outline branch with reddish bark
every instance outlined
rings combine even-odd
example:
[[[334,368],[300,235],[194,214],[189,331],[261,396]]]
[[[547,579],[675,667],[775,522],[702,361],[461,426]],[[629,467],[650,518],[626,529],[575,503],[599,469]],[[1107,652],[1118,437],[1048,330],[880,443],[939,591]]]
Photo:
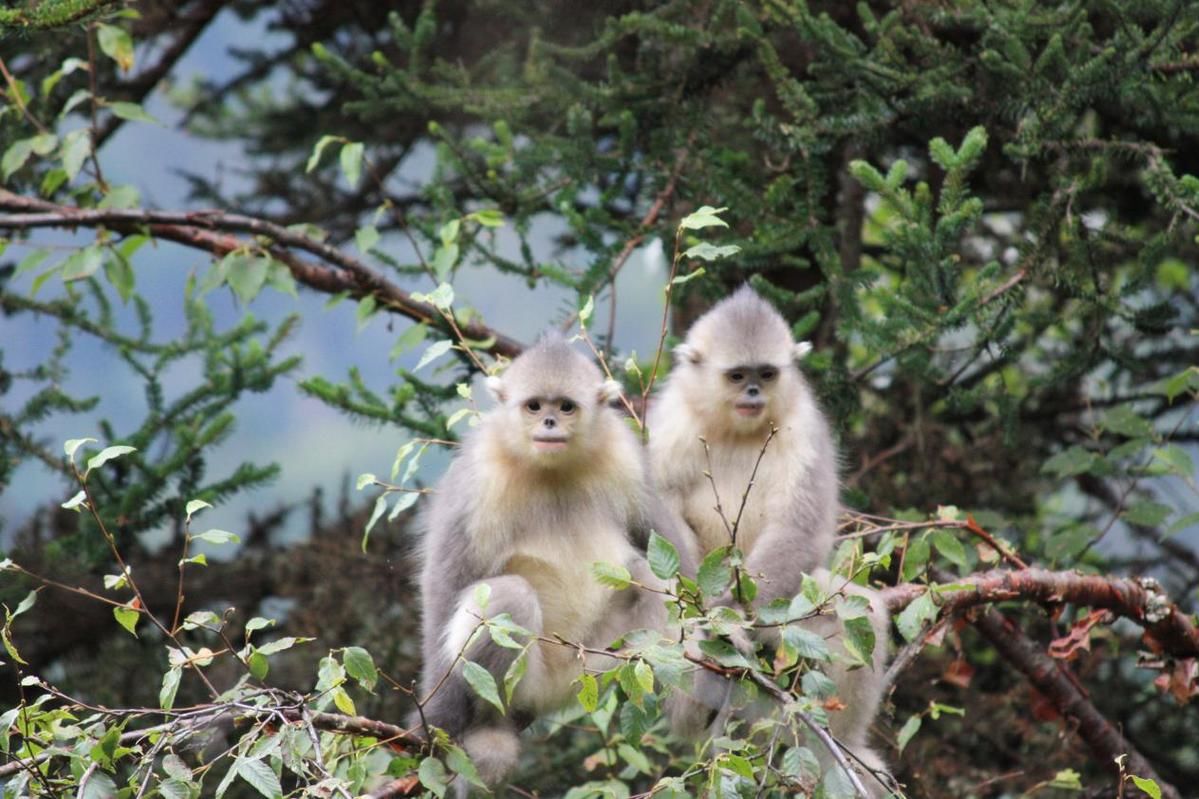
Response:
[[[238,233],[261,237],[269,241],[265,247],[272,257],[285,265],[299,283],[321,292],[333,294],[345,292],[355,299],[373,295],[381,307],[416,321],[439,327],[445,324],[442,314],[433,305],[418,301],[379,272],[337,248],[303,234],[261,219],[217,210],[189,212],[147,210],[89,209],[65,206],[0,189],[0,209],[11,213],[0,213],[0,229],[20,230],[39,228],[104,228],[125,234],[146,233],[221,257],[237,249],[262,245],[227,234]],[[477,321],[460,324],[462,334],[471,340],[488,342],[478,349],[511,358],[519,354],[524,347],[516,340]],[[319,263],[300,257],[296,251],[307,253],[320,259]]]
[[[1069,603],[1105,609],[1131,620],[1143,627],[1149,645],[1179,657],[1199,657],[1199,630],[1191,619],[1171,602],[1154,580],[1081,574],[1076,572],[1031,568],[1020,570],[994,570],[957,579],[946,589],[936,589],[936,601],[945,614],[988,603],[1012,600],[1033,601],[1045,603]],[[917,584],[902,584],[881,590],[883,600],[891,614],[899,612],[928,590],[928,586]]]

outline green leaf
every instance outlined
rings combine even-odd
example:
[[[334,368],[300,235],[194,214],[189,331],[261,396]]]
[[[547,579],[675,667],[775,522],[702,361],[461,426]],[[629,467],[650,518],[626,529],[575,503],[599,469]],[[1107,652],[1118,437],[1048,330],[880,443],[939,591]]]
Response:
[[[481,665],[472,661],[464,661],[462,669],[463,677],[476,694],[495,707],[501,714],[505,712],[503,704],[500,699],[494,677]]]
[[[594,310],[594,295],[588,295],[587,299],[583,307],[578,310],[578,320],[581,325],[585,327],[592,315]]]
[[[715,208],[705,205],[681,220],[678,227],[682,229],[700,229],[712,226],[728,227],[727,223],[719,217],[719,214],[727,210],[727,207]]]
[[[502,227],[505,223],[503,212],[497,209],[485,209],[467,214],[466,219],[475,221],[483,227],[492,228]]]
[[[318,141],[314,147],[306,164],[305,172],[310,174],[317,165],[325,148],[330,144],[336,141],[342,141],[341,137],[330,135],[324,135]]]
[[[649,663],[643,660],[639,660],[634,667],[634,674],[635,678],[645,694],[652,694],[654,686],[654,675],[653,670]]]
[[[624,566],[601,561],[592,563],[591,570],[595,580],[601,584],[617,590],[627,589],[631,584],[632,578],[630,572]]]
[[[827,643],[823,637],[816,632],[797,625],[789,625],[782,630],[782,643],[788,655],[792,655],[802,658],[824,661],[830,661],[831,655]]]
[[[387,500],[385,495],[382,495],[377,498],[371,515],[364,530],[364,537],[363,544],[364,550],[366,545],[366,539],[373,527],[386,510]]]
[[[200,540],[216,544],[235,543],[240,543],[240,537],[232,532],[216,529],[211,529],[201,533],[191,535],[192,540]]]
[[[388,357],[390,361],[424,341],[428,333],[428,326],[422,323],[412,325],[399,336],[389,353]]]
[[[162,686],[160,690],[159,697],[160,709],[169,710],[173,707],[179,685],[181,681],[182,671],[181,667],[173,667],[163,674]]]
[[[94,244],[76,251],[69,256],[62,264],[62,278],[64,282],[89,277],[99,270],[103,263],[103,250]]]
[[[417,371],[443,356],[452,348],[453,344],[452,340],[445,339],[436,342],[430,345],[424,352],[418,362],[412,371]]]
[[[115,62],[122,71],[129,71],[134,66],[134,49],[132,40],[128,32],[121,28],[99,22],[97,26],[97,39],[101,50]]]
[[[225,256],[221,261],[226,277],[226,281],[241,302],[247,304],[253,300],[264,285],[270,263],[269,259],[262,257],[249,255],[243,251],[234,251]]]
[[[444,281],[448,279],[453,268],[456,264],[460,256],[460,249],[457,243],[453,242],[440,246],[435,250],[431,266],[432,270],[439,281]]]
[[[437,758],[430,756],[421,761],[418,771],[418,777],[422,786],[438,797],[444,797],[447,789],[448,775],[442,762]]]
[[[917,598],[895,617],[896,626],[907,641],[912,641],[919,635],[924,625],[937,617],[938,609],[933,600],[931,592],[927,591]]]
[[[940,554],[964,571],[968,568],[969,564],[964,546],[951,531],[944,529],[935,529],[929,535],[932,544]]]
[[[919,714],[912,714],[908,719],[900,730],[897,736],[897,742],[898,750],[901,754],[905,747],[919,730],[922,724],[922,716]]]
[[[464,778],[472,784],[486,790],[486,786],[481,779],[476,768],[463,749],[456,746],[449,746],[446,753],[446,763],[450,769]]]
[[[1129,778],[1133,782],[1136,787],[1153,799],[1161,799],[1162,795],[1160,788],[1154,780],[1140,777],[1131,774]]]
[[[140,617],[140,613],[134,609],[122,606],[113,608],[113,614],[119,624],[135,637],[137,637],[135,630],[137,624]]]
[[[103,465],[107,462],[126,454],[136,451],[136,447],[121,445],[116,445],[105,448],[99,453],[88,460],[87,465],[87,471],[89,472],[93,469]]]
[[[1060,478],[1082,474],[1090,471],[1095,466],[1099,456],[1076,445],[1053,456],[1042,465],[1041,471],[1051,473]]]
[[[1128,406],[1122,406],[1113,409],[1104,415],[1101,425],[1107,431],[1130,438],[1147,437],[1153,433],[1153,427],[1151,423],[1139,415]]]
[[[372,473],[364,473],[359,475],[356,481],[356,490],[360,491],[376,482],[378,477]]]
[[[235,765],[239,775],[262,795],[268,799],[277,799],[282,796],[282,789],[278,775],[274,771],[267,763],[262,760],[238,758]]]
[[[598,684],[594,676],[587,674],[582,674],[578,679],[580,687],[577,697],[579,702],[583,709],[589,713],[593,712],[597,709],[598,703]]]
[[[363,255],[367,254],[376,246],[380,239],[380,235],[377,229],[374,225],[368,225],[360,228],[355,232],[355,242],[358,249]]]
[[[118,252],[112,252],[109,257],[104,260],[104,266],[105,274],[110,284],[115,288],[123,303],[127,303],[133,294],[135,285],[135,275],[129,260]]]
[[[48,248],[39,248],[26,255],[17,265],[13,276],[20,275],[33,270],[40,266],[50,255],[52,251]]]
[[[162,125],[159,121],[144,110],[140,104],[131,102],[112,102],[108,106],[112,113],[118,117],[130,121],[148,122],[157,125]]]
[[[1124,520],[1131,524],[1149,527],[1155,527],[1163,523],[1173,511],[1171,507],[1161,503],[1149,501],[1143,501],[1132,504],[1123,514]]]
[[[1193,460],[1186,450],[1175,444],[1170,444],[1153,451],[1154,466],[1164,467],[1164,472],[1188,479],[1195,471]]]
[[[340,151],[340,167],[351,188],[356,188],[360,178],[365,145],[359,142],[347,142]]]
[[[842,620],[845,634],[842,643],[847,653],[863,665],[868,665],[872,662],[873,652],[876,645],[876,636],[869,618],[863,617]]]
[[[920,536],[910,540],[903,558],[903,580],[909,582],[922,572],[927,565],[931,552],[930,545],[926,537]]]
[[[505,701],[510,704],[515,690],[519,683],[524,677],[527,671],[528,660],[527,651],[522,651],[513,661],[506,670],[503,681],[505,696]]]
[[[85,785],[81,783],[80,788],[76,793],[75,799],[115,799],[117,792],[116,784],[108,774],[101,770],[94,770]]]
[[[663,580],[670,580],[678,574],[680,566],[680,556],[674,545],[655,531],[651,531],[647,552],[647,558],[651,571],[659,578]]]
[[[88,438],[71,439],[64,442],[64,451],[67,457],[72,460],[77,450],[83,445],[87,443],[98,443],[96,439],[88,437]]]
[[[254,651],[247,657],[247,665],[252,676],[259,680],[264,680],[269,672],[269,660],[267,656],[258,651]]]
[[[439,238],[442,244],[447,246],[455,242],[458,237],[461,223],[461,219],[454,219],[441,226],[438,233]]]
[[[727,245],[719,246],[713,245],[707,242],[702,242],[687,249],[683,254],[683,258],[698,258],[709,262],[734,255],[742,249],[737,245]]]
[[[705,557],[699,568],[697,576],[697,582],[701,590],[706,597],[713,598],[720,596],[727,589],[732,578],[732,569],[729,563],[730,547],[725,546],[715,549]]]
[[[343,663],[347,674],[354,679],[364,688],[372,691],[377,682],[378,674],[372,656],[363,647],[351,646],[343,650]]]
[[[90,154],[92,149],[90,136],[86,128],[81,128],[70,132],[64,136],[63,143],[60,151],[63,167],[69,181],[74,179],[81,169],[84,162]]]
[[[343,687],[335,687],[330,693],[334,704],[342,713],[348,715],[357,715],[356,707],[353,700]]]
[[[681,285],[691,281],[704,275],[706,272],[705,268],[700,267],[687,274],[678,275],[671,279],[670,284],[673,285]]]
[[[193,794],[193,785],[196,793],[200,792],[198,784],[194,784],[187,780],[171,778],[161,781],[158,786],[158,791],[164,799],[190,799]]]
[[[355,314],[357,325],[357,330],[361,331],[366,325],[375,312],[377,307],[377,301],[374,295],[367,295],[359,300]]]
[[[3,156],[0,160],[0,168],[3,174],[3,178],[6,182],[11,175],[22,167],[33,153],[33,139],[21,139],[10,145],[5,151]]]
[[[447,283],[441,282],[433,292],[427,293],[412,293],[412,299],[430,304],[442,311],[449,311],[454,300],[454,292],[452,286]]]
[[[194,514],[203,509],[213,507],[211,504],[203,500],[197,499],[193,499],[188,502],[185,507],[186,518],[189,522]]]

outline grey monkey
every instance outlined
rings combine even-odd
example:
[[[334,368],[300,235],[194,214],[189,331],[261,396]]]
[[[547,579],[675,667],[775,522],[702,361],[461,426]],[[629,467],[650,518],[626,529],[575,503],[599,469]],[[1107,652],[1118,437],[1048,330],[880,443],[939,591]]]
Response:
[[[550,333],[513,361],[501,377],[489,377],[486,386],[498,402],[461,446],[423,514],[424,539],[421,581],[423,666],[421,682],[423,720],[460,740],[488,785],[503,781],[519,760],[519,729],[537,715],[567,705],[575,695],[571,685],[584,668],[576,649],[540,639],[528,646],[527,669],[504,716],[473,693],[463,678],[460,656],[486,667],[499,685],[519,651],[497,645],[485,630],[475,633],[482,620],[504,614],[539,638],[560,635],[564,640],[602,648],[631,629],[664,627],[666,608],[657,594],[634,590],[616,592],[593,579],[591,563],[602,561],[626,566],[640,583],[661,588],[634,542],[644,547],[651,526],[680,547],[686,538],[649,493],[646,459],[637,437],[608,403],[621,388],[559,336]]]
[[[794,341],[783,316],[746,285],[699,317],[675,352],[675,366],[649,414],[651,472],[669,510],[683,519],[692,533],[690,561],[732,543],[730,527],[736,526],[736,546],[744,553],[744,569],[758,584],[757,605],[798,594],[805,573],[815,573],[823,588],[867,597],[877,641],[873,665],[851,670],[835,664],[830,673],[847,708],[831,717],[832,731],[873,767],[881,766],[881,759],[865,746],[868,728],[879,707],[889,621],[873,590],[843,583],[823,569],[833,548],[838,509],[838,456],[828,423],[797,364],[810,347]],[[729,715],[727,682],[700,671],[690,698],[676,699],[671,710],[677,731],[697,735],[714,709]],[[814,619],[805,624],[828,638],[838,651],[840,631],[837,619]],[[715,602],[731,606],[733,598],[727,593]],[[748,489],[739,523],[736,514]],[[724,514],[716,511],[717,495]]]

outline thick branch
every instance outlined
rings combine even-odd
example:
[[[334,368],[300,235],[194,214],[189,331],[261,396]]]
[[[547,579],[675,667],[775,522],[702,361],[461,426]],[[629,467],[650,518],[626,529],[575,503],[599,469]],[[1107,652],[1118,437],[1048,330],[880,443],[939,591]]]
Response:
[[[993,608],[987,608],[973,624],[1004,657],[1025,675],[1031,684],[1053,704],[1090,748],[1098,762],[1115,772],[1117,758],[1126,754],[1128,772],[1156,781],[1166,799],[1178,799],[1179,793],[1172,785],[1162,780],[1150,763],[1133,746],[1098,710],[1071,676],[1064,671],[1059,662],[1047,654],[1014,624]]]
[[[192,212],[74,208],[19,195],[0,188],[0,209],[18,212],[0,215],[0,229],[103,227],[124,233],[146,233],[220,256],[248,245],[246,241],[214,231],[245,233],[269,238],[274,243],[269,249],[272,256],[288,267],[298,282],[324,293],[346,292],[356,298],[374,295],[381,305],[403,316],[438,327],[444,324],[441,314],[434,306],[414,300],[410,294],[364,263],[334,247],[265,220],[216,210]],[[523,348],[519,342],[477,321],[460,325],[463,334],[472,340],[489,342],[483,349],[497,355],[515,357]],[[303,251],[320,258],[328,267],[297,257],[292,250]]]
[[[1154,580],[1101,576],[1033,568],[1013,571],[995,570],[960,578],[952,584],[955,588],[938,592],[936,600],[945,613],[993,602],[1015,600],[1061,603],[1066,602],[1110,610],[1141,625],[1152,642],[1171,654],[1182,657],[1199,657],[1199,631],[1192,620],[1169,600]],[[882,591],[883,601],[891,613],[897,613],[925,592],[929,587],[916,584],[902,584]]]

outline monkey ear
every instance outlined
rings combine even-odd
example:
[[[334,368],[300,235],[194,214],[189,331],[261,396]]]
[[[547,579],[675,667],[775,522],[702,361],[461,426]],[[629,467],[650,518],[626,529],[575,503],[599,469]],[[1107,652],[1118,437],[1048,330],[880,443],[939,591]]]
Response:
[[[622,384],[614,380],[606,380],[601,386],[598,392],[598,401],[602,404],[606,404],[620,397],[623,390]]]
[[[506,402],[506,394],[503,381],[500,377],[493,375],[486,378],[485,383],[487,390],[497,402],[502,403]]]
[[[797,362],[801,360],[812,351],[813,347],[811,343],[807,341],[800,341],[793,344],[793,359]]]
[[[675,347],[673,351],[675,357],[678,362],[688,362],[692,364],[698,364],[702,362],[703,356],[699,351],[689,344],[683,343]]]

